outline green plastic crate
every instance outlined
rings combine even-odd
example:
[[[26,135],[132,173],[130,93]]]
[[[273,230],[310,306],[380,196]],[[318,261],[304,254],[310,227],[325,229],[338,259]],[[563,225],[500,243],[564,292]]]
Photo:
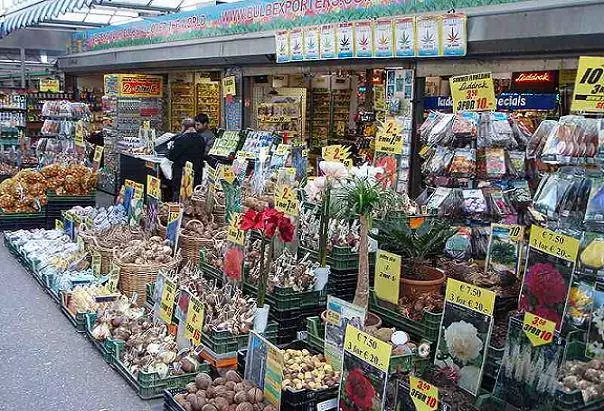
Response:
[[[120,360],[120,353],[123,348],[124,341],[111,341],[108,343],[112,346],[109,350],[114,357],[113,364],[118,373],[134,388],[139,397],[146,400],[149,399],[162,397],[164,390],[183,387],[187,384],[194,381],[197,373],[206,372],[210,372],[210,367],[206,362],[201,362],[199,368],[196,372],[175,376],[170,376],[165,378],[161,378],[158,373],[151,373],[139,372],[136,378],[133,376]]]
[[[103,358],[107,363],[112,364],[115,355],[108,350],[110,344],[110,340],[103,341],[99,341],[95,339],[92,335],[92,331],[96,322],[97,317],[97,313],[87,313],[84,315],[85,321],[85,333],[90,341],[93,345],[101,354]]]
[[[86,312],[79,312],[75,314],[71,313],[67,308],[66,303],[67,294],[64,292],[60,292],[60,307],[62,312],[69,320],[75,328],[78,333],[84,333],[86,329]]]
[[[220,355],[237,352],[239,350],[248,346],[249,334],[234,335],[227,331],[218,331],[212,330],[208,332],[202,331],[201,344],[213,352]],[[277,323],[270,321],[263,335],[268,341],[275,342],[277,337],[278,327]]]
[[[222,271],[209,264],[204,260],[200,258],[199,266],[200,270],[201,270],[205,277],[211,280],[216,280],[218,284],[222,284],[224,280],[224,275]]]
[[[298,292],[294,291],[290,288],[275,287],[272,293],[266,293],[266,302],[270,305],[272,309],[280,310],[299,309],[311,309],[325,306],[327,301],[327,294],[326,290],[322,291],[316,291]],[[243,289],[245,293],[251,296],[256,296],[258,292],[257,287],[244,280],[243,285]]]
[[[438,338],[441,319],[442,319],[442,313],[433,313],[425,311],[422,319],[417,321],[405,317],[401,314],[389,308],[379,305],[373,290],[370,290],[370,311],[381,316],[384,322],[410,334],[414,339],[418,340],[425,339],[431,342],[436,342]]]

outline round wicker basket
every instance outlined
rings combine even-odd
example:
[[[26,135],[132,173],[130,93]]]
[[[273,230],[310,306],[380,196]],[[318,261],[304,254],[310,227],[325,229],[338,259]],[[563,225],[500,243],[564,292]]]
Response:
[[[201,238],[197,235],[188,235],[181,231],[178,243],[180,250],[183,264],[191,263],[196,266],[199,262],[199,255],[201,248],[213,246],[213,238]],[[204,224],[198,220],[189,220],[184,228],[189,228],[195,224]]]

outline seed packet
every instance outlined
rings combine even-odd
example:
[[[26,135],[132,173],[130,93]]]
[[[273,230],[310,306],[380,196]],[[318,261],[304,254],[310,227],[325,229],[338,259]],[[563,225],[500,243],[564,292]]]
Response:
[[[489,226],[476,226],[472,228],[472,243],[473,255],[475,259],[485,259],[487,254],[491,230]]]
[[[510,319],[507,339],[501,364],[494,389],[494,396],[521,410],[549,411],[554,409],[554,395],[558,387],[557,374],[564,356],[565,340],[556,332],[551,343],[534,347],[523,329],[523,318],[519,317]]]
[[[558,174],[550,174],[541,181],[534,198],[534,208],[539,212],[549,218],[554,218],[557,214],[558,209],[561,199],[572,184],[572,180]]]
[[[593,230],[603,231],[604,227],[604,177],[601,176],[597,178],[591,179],[591,185],[589,193],[589,198],[587,205],[583,222],[585,226]]]
[[[515,211],[508,199],[506,195],[499,189],[489,189],[488,192],[488,203],[491,214],[496,218],[500,219],[515,214]]]
[[[492,128],[491,143],[493,147],[515,148],[518,145],[513,137],[513,131],[510,124],[507,114],[503,113],[496,112],[491,114],[492,118]]]
[[[444,174],[447,169],[448,169],[453,158],[453,153],[448,147],[438,146],[429,160],[424,163],[423,170],[424,175],[432,176],[436,176]]]
[[[452,125],[452,130],[453,134],[457,137],[464,136],[476,136],[477,132],[478,114],[474,112],[467,112],[465,111],[456,113]]]
[[[505,150],[501,148],[486,148],[485,151],[485,167],[486,177],[495,179],[502,178],[506,173]]]
[[[590,320],[587,343],[585,356],[592,358],[604,359],[604,283],[600,282],[595,284],[593,295],[593,305]]]
[[[472,246],[471,227],[459,227],[456,233],[446,240],[444,250],[444,254],[449,257],[458,260],[466,260],[472,257]]]
[[[575,281],[573,285],[570,289],[567,307],[565,314],[565,322],[579,329],[587,330],[593,304],[593,285],[583,281]]]
[[[508,194],[511,201],[513,205],[517,208],[521,206],[526,205],[532,202],[532,198],[529,186],[527,180],[512,180],[508,182],[511,189]]]
[[[510,115],[510,120],[514,138],[516,140],[519,149],[524,150],[527,146],[529,142],[534,131],[534,127],[531,123],[530,119],[528,119],[514,115]]]
[[[604,282],[604,234],[589,231],[583,233],[580,246],[579,256],[575,273],[579,279],[582,279],[592,281],[600,281]]]
[[[432,146],[441,145],[448,140],[450,142],[453,136],[451,129],[454,116],[453,114],[444,114],[435,125],[431,129],[427,139],[427,143]]]
[[[469,189],[467,190],[462,190],[463,203],[462,204],[462,209],[464,213],[470,215],[486,213],[487,211],[487,203],[482,191],[483,190],[477,189]]]
[[[475,176],[476,172],[476,150],[467,148],[459,148],[455,150],[453,158],[449,167],[449,174],[454,177],[471,177]]]
[[[539,125],[531,137],[528,143],[526,151],[527,158],[539,158],[541,157],[547,141],[550,135],[550,134],[554,133],[558,126],[558,122],[554,120],[543,120]]]
[[[524,151],[508,151],[507,161],[508,165],[507,169],[507,173],[510,177],[515,178],[525,178],[526,174],[525,167],[525,160],[526,156]]]
[[[428,199],[426,205],[427,213],[432,214],[447,215],[455,211],[459,202],[459,198],[456,194],[454,189],[443,187],[437,187]]]
[[[431,111],[426,119],[422,124],[418,130],[422,141],[427,141],[430,133],[434,127],[446,114],[439,112],[435,111]]]

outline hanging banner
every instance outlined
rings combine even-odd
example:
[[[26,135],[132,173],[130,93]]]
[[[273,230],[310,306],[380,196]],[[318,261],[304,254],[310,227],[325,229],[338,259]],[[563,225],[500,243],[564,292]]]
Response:
[[[222,83],[223,95],[224,97],[231,96],[235,96],[236,94],[236,77],[234,76],[227,76],[222,79]]]
[[[289,37],[290,47],[290,57],[291,61],[300,61],[304,59],[303,50],[303,45],[304,41],[302,29],[298,28],[290,31]]]
[[[41,92],[45,92],[56,93],[60,92],[60,81],[57,79],[47,79],[43,78],[39,80],[39,91]]]
[[[422,57],[437,57],[440,53],[440,38],[439,40],[440,28],[439,26],[440,16],[421,16],[416,18],[416,40],[417,56]]]
[[[415,18],[413,17],[396,18],[393,23],[394,27],[394,41],[395,57],[413,57],[415,54]]]
[[[442,54],[445,56],[465,56],[467,52],[466,47],[467,42],[466,39],[466,16],[463,14],[453,13],[451,14],[443,15],[441,19],[441,24]]]
[[[354,54],[356,58],[368,58],[373,57],[374,48],[373,47],[374,41],[373,37],[372,22],[370,21],[362,21],[354,23],[354,40],[355,38]]]
[[[290,61],[289,38],[289,31],[278,31],[275,33],[276,47],[276,63],[284,63]]]
[[[339,23],[337,27],[337,38],[336,49],[338,58],[352,58],[354,54],[354,38],[353,23]]]
[[[393,24],[392,20],[388,19],[378,19],[375,24],[374,39],[374,56],[384,58],[393,57]]]
[[[331,59],[336,58],[336,41],[335,26],[331,24],[322,25],[320,29],[320,55],[321,59]]]
[[[157,76],[138,74],[109,74],[104,76],[104,91],[105,95],[123,97],[146,98],[160,98],[163,94],[163,77]]]
[[[320,58],[319,48],[320,42],[321,32],[320,27],[316,26],[312,26],[304,28],[304,45],[303,54],[305,60],[315,60]]]
[[[493,111],[496,107],[496,101],[494,91],[494,84],[490,73],[478,73],[468,75],[452,77],[449,80],[453,102],[453,108],[454,112],[461,111]]]
[[[571,111],[578,112],[604,112],[604,57],[587,57],[583,56],[579,58],[579,64],[574,88],[573,99],[571,103]]]

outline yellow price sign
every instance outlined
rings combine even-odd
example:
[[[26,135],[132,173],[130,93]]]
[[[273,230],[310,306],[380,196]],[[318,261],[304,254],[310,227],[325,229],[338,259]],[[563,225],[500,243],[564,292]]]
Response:
[[[223,96],[226,97],[230,95],[231,96],[235,96],[236,94],[236,77],[234,76],[227,76],[229,77],[224,77],[222,80]]]
[[[344,351],[348,352],[363,361],[383,371],[388,372],[392,348],[391,344],[380,340],[348,324],[346,330],[344,342]]]
[[[546,253],[574,263],[577,257],[579,248],[579,240],[564,234],[561,234],[551,230],[543,228],[539,226],[533,225],[530,232],[529,243],[531,247]]]
[[[375,278],[375,292],[378,299],[384,300],[394,304],[398,304],[400,284],[401,264],[401,256],[382,250],[378,250],[376,255]]]
[[[39,80],[39,91],[42,92],[59,93],[60,91],[60,81],[57,79],[55,79],[44,78]]]
[[[265,373],[264,380],[264,398],[270,403],[274,405],[278,408],[281,401],[284,360],[284,352],[271,344],[267,344],[267,349]]]
[[[301,155],[303,158],[307,158],[309,153],[308,149],[303,149]]]
[[[232,166],[224,165],[220,165],[218,172],[218,175],[219,179],[225,180],[227,183],[232,184],[235,180],[236,177],[233,169]]]
[[[134,183],[134,193],[133,198],[136,199],[142,199],[144,194],[144,185],[141,183]]]
[[[496,108],[496,100],[494,90],[494,85],[491,73],[478,73],[452,77],[449,79],[450,85],[454,112],[461,111],[494,111]]]
[[[241,213],[231,213],[231,222],[228,229],[227,234],[227,240],[235,244],[244,245],[245,239],[245,232],[239,228],[241,219]]]
[[[291,145],[287,144],[279,144],[276,149],[275,151],[275,155],[279,156],[283,156],[288,154],[291,150]]]
[[[348,148],[341,145],[330,145],[322,148],[322,156],[323,160],[328,161],[342,161],[350,157],[350,153]]]
[[[533,346],[539,346],[552,343],[556,327],[556,323],[553,321],[547,320],[529,312],[524,313],[523,327],[523,331]]]
[[[64,230],[64,224],[62,220],[60,219],[55,219],[55,230],[65,231]]]
[[[194,173],[193,166],[191,162],[187,161],[184,167],[181,181],[180,192],[180,198],[181,202],[187,199],[191,198],[193,192],[194,178]]]
[[[189,302],[187,312],[185,328],[185,338],[191,341],[195,347],[201,343],[201,336],[203,328],[204,316],[204,304],[197,298],[191,295]]]
[[[109,275],[108,281],[105,285],[108,291],[111,293],[116,292],[119,281],[120,271],[120,267],[114,264]]]
[[[328,309],[326,313],[326,318],[328,323],[338,326],[340,325],[341,317],[341,316],[338,312]]]
[[[170,204],[168,208],[168,224],[172,223],[176,221],[180,218],[181,213],[181,209],[179,204]]]
[[[98,277],[101,273],[101,255],[97,252],[95,252],[92,256],[92,263],[91,263],[93,274]]]
[[[403,136],[401,133],[401,128],[398,122],[394,119],[390,119],[381,125],[376,134],[375,147],[375,151],[395,155],[400,155],[403,150]]]
[[[147,175],[146,190],[147,196],[155,198],[159,200],[161,199],[161,183],[160,179],[155,177],[151,175]]]
[[[165,277],[164,276],[164,280],[160,302],[160,310],[159,315],[161,320],[163,320],[167,324],[171,324],[177,290],[176,284],[172,281]]]
[[[103,146],[97,145],[94,150],[93,159],[93,167],[94,171],[99,169],[103,154],[104,148]]]
[[[410,396],[417,411],[433,411],[438,409],[439,397],[438,388],[432,384],[430,384],[414,376],[409,376],[410,392]]]
[[[284,213],[290,216],[298,216],[299,211],[298,208],[299,208],[298,199],[296,193],[293,188],[287,185],[280,185],[275,192],[275,209]]]
[[[447,279],[446,294],[446,301],[452,303],[466,307],[470,309],[489,316],[493,315],[494,310],[496,293],[492,291],[450,278]]]
[[[583,56],[579,58],[579,63],[575,81],[573,97],[571,104],[571,111],[580,112],[604,112],[604,57],[589,57]]]

